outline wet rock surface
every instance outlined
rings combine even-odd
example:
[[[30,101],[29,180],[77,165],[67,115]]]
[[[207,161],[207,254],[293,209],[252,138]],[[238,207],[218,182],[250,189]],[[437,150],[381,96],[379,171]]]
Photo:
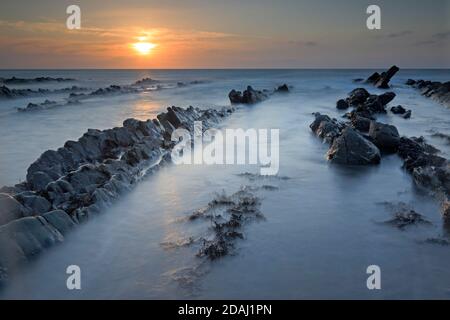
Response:
[[[450,107],[450,81],[444,82],[433,81],[425,80],[419,80],[407,79],[406,85],[411,86],[416,89],[424,96],[433,99],[433,100],[443,104],[448,107]]]
[[[116,199],[124,192],[130,189],[144,176],[168,160],[173,143],[170,139],[172,130],[181,127],[193,132],[195,121],[201,121],[204,130],[215,126],[235,110],[230,107],[218,110],[212,109],[203,110],[191,107],[186,109],[174,107],[169,107],[166,112],[159,114],[157,119],[143,121],[128,119],[123,122],[123,126],[104,130],[90,129],[76,141],[67,141],[61,149],[45,151],[27,170],[26,181],[11,187],[2,187],[0,196],[0,267],[9,268],[38,254],[46,248],[63,240],[66,233],[77,224],[86,220]]]
[[[334,140],[327,154],[327,159],[332,163],[348,165],[359,165],[378,164],[381,159],[380,151],[373,143],[366,139],[356,131],[349,127],[348,127],[343,130],[341,135]]]

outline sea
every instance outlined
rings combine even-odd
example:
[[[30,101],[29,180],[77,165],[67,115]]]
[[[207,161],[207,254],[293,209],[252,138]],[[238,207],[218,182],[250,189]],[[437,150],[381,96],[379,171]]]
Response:
[[[68,140],[77,140],[88,128],[104,129],[120,126],[126,118],[151,119],[171,106],[209,108],[229,106],[228,92],[233,89],[243,90],[250,84],[253,88],[271,90],[285,83],[290,86],[290,93],[272,95],[268,100],[249,106],[240,106],[220,124],[220,128],[279,129],[279,171],[277,176],[261,177],[258,165],[167,165],[143,178],[136,186],[100,214],[72,231],[61,244],[51,248],[29,263],[12,273],[7,285],[0,290],[0,298],[6,299],[272,299],[395,299],[450,298],[450,247],[428,240],[450,238],[450,227],[442,220],[439,200],[413,183],[412,177],[402,167],[402,161],[396,154],[384,155],[379,165],[358,167],[331,165],[326,159],[327,145],[314,135],[309,128],[314,112],[324,113],[343,121],[344,111],[336,110],[336,101],[358,86],[378,95],[384,91],[362,83],[354,83],[352,79],[368,77],[375,70],[275,69],[226,70],[0,70],[0,78],[62,77],[75,79],[68,82],[48,82],[8,85],[9,88],[60,89],[72,86],[87,88],[87,92],[113,85],[128,85],[144,78],[156,79],[158,84],[139,92],[93,96],[74,104],[66,104],[69,93],[51,93],[0,100],[0,186],[24,182],[28,166],[46,150],[59,148]],[[422,137],[441,151],[439,155],[450,158],[450,143],[440,135],[450,135],[450,109],[421,95],[418,91],[405,85],[407,78],[440,81],[449,81],[450,70],[401,69],[390,82],[396,97],[387,107],[401,105],[412,111],[412,118],[405,119],[390,112],[378,116],[379,121],[395,125],[401,135]],[[232,194],[244,188],[252,188],[260,200],[261,219],[249,221],[242,226],[243,239],[235,239],[232,254],[213,260],[197,256],[200,241],[212,229],[211,221],[185,219],[193,212],[204,207],[217,195]],[[400,229],[387,222],[393,218],[392,207],[407,206],[425,217],[430,223]],[[68,290],[66,269],[73,264],[80,267],[81,290]],[[369,266],[379,266],[381,289],[368,289]],[[31,103],[43,103],[46,99],[57,102],[57,106],[26,112],[17,111]]]

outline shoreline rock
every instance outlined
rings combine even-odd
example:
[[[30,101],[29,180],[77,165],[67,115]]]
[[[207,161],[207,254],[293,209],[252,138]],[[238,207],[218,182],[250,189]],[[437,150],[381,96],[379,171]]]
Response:
[[[444,83],[437,81],[418,80],[408,79],[405,84],[411,86],[420,91],[421,95],[422,95],[440,103],[446,105],[444,106],[450,107],[450,80]]]
[[[194,121],[202,121],[204,130],[215,126],[235,110],[231,107],[225,107],[220,110],[213,109],[201,110],[193,107],[185,108],[169,107],[166,112],[158,115],[157,119],[143,121],[128,119],[123,122],[123,126],[104,130],[89,129],[78,141],[68,141],[59,149],[45,151],[27,170],[26,181],[11,187],[0,188],[0,269],[7,270],[13,268],[19,263],[29,260],[47,248],[64,240],[64,235],[73,227],[99,212],[101,208],[106,207],[124,192],[132,188],[141,178],[167,161],[172,147],[171,134],[173,129],[182,127],[192,132],[194,128]]]

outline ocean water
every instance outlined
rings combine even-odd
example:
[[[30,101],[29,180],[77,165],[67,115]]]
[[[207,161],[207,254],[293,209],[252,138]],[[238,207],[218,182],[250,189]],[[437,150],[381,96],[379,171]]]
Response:
[[[232,88],[242,90],[249,84],[258,89],[271,89],[285,82],[292,86],[290,94],[273,96],[264,102],[239,109],[221,124],[222,128],[276,128],[280,130],[280,164],[279,177],[252,179],[238,174],[246,172],[259,173],[258,166],[169,165],[147,177],[134,189],[101,214],[72,232],[61,245],[52,248],[12,276],[10,284],[0,292],[0,298],[147,298],[151,299],[282,298],[358,298],[370,299],[393,298],[450,298],[450,247],[424,243],[428,238],[449,236],[450,229],[442,221],[437,200],[414,185],[410,176],[401,168],[403,162],[395,155],[384,156],[379,166],[361,167],[345,167],[330,165],[325,158],[327,147],[309,129],[313,111],[340,118],[342,113],[335,108],[335,102],[356,87],[365,85],[352,83],[352,78],[366,78],[373,70],[45,70],[20,71],[0,70],[0,77],[30,77],[47,76],[76,78],[76,82],[13,86],[17,88],[61,88],[75,85],[95,89],[113,84],[130,84],[147,76],[167,85],[161,90],[86,99],[79,104],[23,113],[16,110],[30,102],[42,102],[46,99],[64,101],[66,94],[0,101],[0,185],[10,185],[24,180],[27,168],[44,150],[61,147],[66,140],[79,138],[88,128],[103,129],[118,126],[127,118],[151,119],[168,106],[214,108],[230,105],[227,95]],[[259,189],[255,192],[261,200],[262,219],[243,225],[244,239],[236,240],[234,254],[212,261],[197,257],[198,245],[171,246],[167,243],[182,244],[186,239],[202,237],[211,228],[207,221],[186,221],[186,216],[204,206],[219,192],[230,194],[245,186],[253,188],[263,185],[276,186],[276,190]],[[450,109],[422,96],[404,83],[407,78],[449,81],[450,70],[401,70],[392,80],[393,90],[398,96],[388,106],[401,104],[412,110],[412,118],[406,120],[389,112],[378,117],[379,121],[394,124],[403,136],[423,136],[447,158],[450,154],[448,142],[432,135],[438,133],[450,134]],[[382,202],[405,202],[427,218],[431,223],[401,230],[383,223],[393,216]],[[81,266],[82,290],[67,290],[66,267],[73,264]],[[380,265],[382,290],[367,290],[368,265]],[[372,93],[383,92],[372,87],[365,87]],[[188,83],[181,87],[173,86],[178,82]]]

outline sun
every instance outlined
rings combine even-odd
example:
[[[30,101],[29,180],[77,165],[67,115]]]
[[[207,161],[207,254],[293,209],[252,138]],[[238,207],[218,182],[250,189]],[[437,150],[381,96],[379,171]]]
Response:
[[[152,49],[156,47],[156,45],[152,43],[148,42],[141,41],[136,43],[135,43],[132,45],[135,50],[140,54],[142,55],[146,55],[150,53],[152,50]]]

